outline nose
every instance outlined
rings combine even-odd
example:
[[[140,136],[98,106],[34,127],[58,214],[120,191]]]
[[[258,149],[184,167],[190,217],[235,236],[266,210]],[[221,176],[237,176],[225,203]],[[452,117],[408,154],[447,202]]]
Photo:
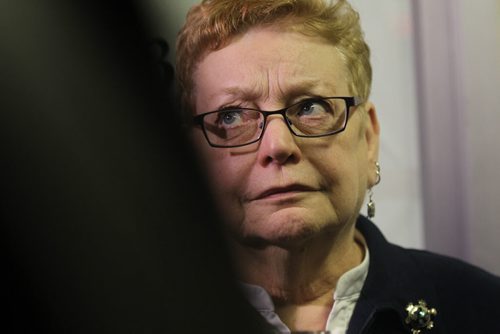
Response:
[[[273,115],[268,118],[265,130],[262,138],[260,144],[258,155],[259,162],[262,166],[266,166],[270,164],[274,164],[283,165],[289,163],[297,163],[301,157],[301,151],[296,142],[296,138],[290,131],[286,124],[286,120],[281,116],[277,115]]]

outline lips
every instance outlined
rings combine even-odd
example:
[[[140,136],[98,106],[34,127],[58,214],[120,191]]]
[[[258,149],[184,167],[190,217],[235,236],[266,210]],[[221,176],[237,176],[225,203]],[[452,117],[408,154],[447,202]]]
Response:
[[[297,192],[308,192],[315,191],[316,189],[312,187],[306,185],[298,184],[294,184],[286,186],[272,187],[267,189],[257,195],[254,199],[254,200],[258,200],[263,199],[277,195],[290,193]]]

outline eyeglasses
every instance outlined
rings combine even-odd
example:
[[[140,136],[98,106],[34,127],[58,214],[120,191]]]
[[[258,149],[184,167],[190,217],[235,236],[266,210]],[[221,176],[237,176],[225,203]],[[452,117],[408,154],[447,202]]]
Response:
[[[201,128],[210,146],[224,148],[245,146],[257,142],[262,138],[266,125],[267,117],[271,115],[282,115],[291,133],[296,136],[309,138],[329,136],[343,131],[346,127],[351,107],[357,106],[363,102],[357,97],[326,97],[322,98],[309,98],[282,109],[274,111],[263,111],[258,109],[233,107],[205,113],[193,117],[193,123]]]

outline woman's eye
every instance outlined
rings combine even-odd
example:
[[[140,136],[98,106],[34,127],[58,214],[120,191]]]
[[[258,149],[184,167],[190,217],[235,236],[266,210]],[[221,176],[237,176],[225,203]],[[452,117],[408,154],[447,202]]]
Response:
[[[309,101],[301,105],[300,110],[298,114],[300,116],[305,116],[316,115],[327,112],[329,111],[327,109],[322,103],[313,101]]]
[[[238,111],[225,111],[220,113],[219,114],[219,121],[218,123],[222,125],[234,125],[234,124],[239,122],[241,118],[240,112]]]

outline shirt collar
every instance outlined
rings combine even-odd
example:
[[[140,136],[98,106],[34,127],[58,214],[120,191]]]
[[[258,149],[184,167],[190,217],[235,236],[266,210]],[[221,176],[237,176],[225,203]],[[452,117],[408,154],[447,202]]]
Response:
[[[368,274],[370,259],[369,249],[367,247],[363,237],[357,230],[356,233],[356,241],[361,244],[364,248],[364,258],[361,264],[351,269],[342,275],[338,280],[334,294],[334,300],[338,300],[348,298],[352,296],[360,293],[363,287],[365,281]]]

